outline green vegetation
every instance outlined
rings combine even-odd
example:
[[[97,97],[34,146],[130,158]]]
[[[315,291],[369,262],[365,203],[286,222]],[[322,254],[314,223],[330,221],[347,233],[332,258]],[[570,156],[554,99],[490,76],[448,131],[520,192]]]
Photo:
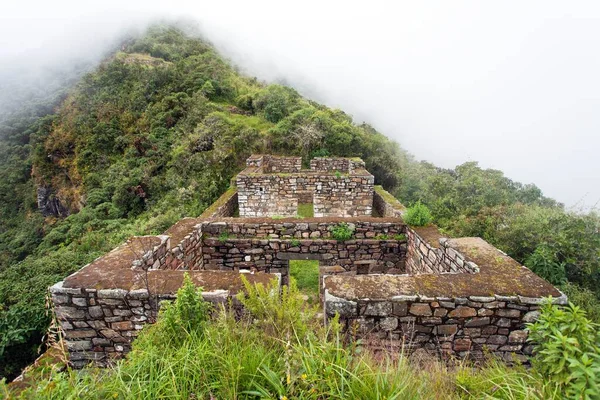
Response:
[[[343,241],[351,239],[354,233],[354,229],[348,224],[343,222],[338,224],[332,228],[331,233],[332,237],[338,241]]]
[[[208,317],[211,307],[203,301],[200,291],[186,278],[175,302],[162,307],[157,323],[144,328],[126,359],[110,369],[60,372],[47,370],[29,378],[30,385],[22,389],[10,388],[0,381],[0,391],[5,397],[28,399],[94,399],[98,398],[141,399],[171,398],[178,399],[293,399],[528,399],[597,399],[594,386],[598,381],[589,367],[576,366],[570,359],[580,360],[574,341],[597,351],[593,342],[594,328],[575,307],[563,312],[547,305],[543,309],[542,319],[532,327],[532,333],[541,342],[533,368],[511,367],[491,357],[477,368],[467,363],[459,363],[451,368],[433,359],[409,359],[401,354],[394,360],[372,354],[358,342],[348,344],[343,341],[339,323],[334,319],[328,327],[323,326],[315,307],[308,306],[293,281],[279,293],[276,284],[253,286],[244,280],[246,292],[238,297],[251,315],[239,320],[223,308],[216,309],[213,318]],[[566,349],[570,352],[567,361],[557,354]]]
[[[406,212],[403,217],[403,220],[408,224],[414,226],[426,226],[431,222],[432,218],[431,213],[427,206],[423,204],[418,200],[415,204],[408,208]]]
[[[0,115],[0,376],[13,377],[36,356],[49,322],[45,307],[46,288],[136,234],[159,234],[184,216],[197,217],[229,187],[230,179],[244,167],[245,159],[254,152],[303,156],[303,166],[314,156],[361,157],[377,182],[406,204],[421,202],[430,209],[433,222],[453,236],[480,236],[561,287],[595,321],[600,321],[600,217],[595,213],[567,213],[560,204],[543,196],[537,187],[511,181],[499,171],[482,169],[473,161],[449,170],[416,160],[368,124],[355,125],[349,115],[301,97],[294,89],[279,85],[267,85],[240,74],[209,45],[172,27],[155,26],[143,36],[123,43],[118,56],[110,57],[80,80],[64,79],[50,84],[51,91],[22,104],[20,111]],[[60,215],[49,213],[45,218],[37,209],[36,189],[48,188],[61,210]],[[165,365],[183,360],[183,350],[169,355]],[[65,375],[65,387],[71,379],[97,379]],[[250,339],[240,346],[256,346]],[[205,344],[189,341],[188,346]]]
[[[319,297],[319,261],[313,260],[291,260],[289,263],[289,274],[294,279],[299,290],[317,300]]]
[[[298,247],[300,244],[300,240],[295,238],[290,240],[290,245],[293,247]]]
[[[301,218],[310,218],[314,217],[314,205],[311,203],[302,203],[298,205],[298,216]]]
[[[406,241],[407,239],[406,235],[404,234],[398,234],[394,235],[394,240],[401,241]]]
[[[229,239],[230,239],[230,233],[228,232],[223,232],[221,233],[220,233],[218,238],[219,242],[224,243]]]
[[[479,236],[505,252],[519,262],[532,268],[545,279],[557,284],[578,305],[585,309],[593,321],[600,322],[600,218],[597,212],[579,213],[565,211],[562,205],[553,200],[543,196],[539,188],[534,185],[526,185],[507,179],[500,170],[482,169],[474,162],[468,162],[450,170],[438,168],[427,162],[414,162],[407,158],[400,176],[401,184],[391,190],[404,204],[413,204],[420,201],[430,209],[434,223],[450,236]]]
[[[537,344],[535,356],[533,362],[538,371],[556,386],[557,390],[570,399],[595,399],[600,398],[600,334],[598,330],[600,326],[587,319],[585,311],[571,304],[565,308],[553,307],[549,301],[543,306],[541,318],[529,327],[531,333],[530,340]]]

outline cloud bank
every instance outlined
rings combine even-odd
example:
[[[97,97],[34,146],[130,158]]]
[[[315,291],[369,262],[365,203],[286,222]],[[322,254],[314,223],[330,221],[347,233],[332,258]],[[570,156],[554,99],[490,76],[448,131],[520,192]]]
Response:
[[[125,31],[138,31],[155,19],[197,19],[204,36],[244,71],[267,81],[283,81],[299,89],[304,95],[351,113],[357,122],[367,121],[418,157],[448,168],[473,159],[484,167],[500,169],[513,180],[537,184],[544,192],[569,206],[592,206],[600,200],[600,112],[600,5],[594,2],[536,1],[491,3],[478,1],[388,2],[309,1],[290,3],[272,1],[234,2],[173,2],[107,0],[94,5],[73,1],[15,3],[4,7],[0,20],[0,84],[20,79],[32,81],[45,71],[65,69],[72,62],[96,63]]]

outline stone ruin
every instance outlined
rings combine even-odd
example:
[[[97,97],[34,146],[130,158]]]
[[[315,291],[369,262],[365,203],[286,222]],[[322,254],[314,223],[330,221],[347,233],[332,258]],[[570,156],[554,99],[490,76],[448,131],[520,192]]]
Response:
[[[347,333],[388,351],[421,349],[443,357],[481,358],[486,351],[511,360],[524,359],[531,351],[524,326],[538,318],[541,300],[550,296],[556,304],[566,304],[566,297],[550,284],[480,238],[444,238],[434,226],[412,227],[403,222],[404,207],[381,187],[375,185],[362,160],[350,158],[314,158],[309,169],[302,169],[302,158],[256,155],[247,159],[247,167],[232,182],[232,187],[199,217],[182,219],[161,235],[136,237],[94,261],[50,288],[55,313],[63,332],[72,367],[79,368],[91,363],[104,367],[129,352],[132,342],[144,325],[155,321],[160,301],[174,298],[186,271],[204,290],[203,295],[207,301],[242,310],[235,297],[243,288],[240,277],[243,273],[251,283],[288,282],[289,261],[294,260],[317,260],[320,265],[320,280],[324,312],[329,319],[337,314]],[[333,237],[333,230],[342,223],[353,231],[352,239],[339,241]],[[298,216],[300,207],[312,209],[314,217]]]

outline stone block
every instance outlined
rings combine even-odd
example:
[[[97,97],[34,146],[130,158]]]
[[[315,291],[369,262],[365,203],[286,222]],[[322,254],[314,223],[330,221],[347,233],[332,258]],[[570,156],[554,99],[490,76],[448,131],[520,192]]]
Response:
[[[55,311],[56,317],[60,320],[66,320],[83,319],[85,316],[85,311],[81,310],[74,307],[65,306],[55,307]]]
[[[420,316],[430,316],[433,314],[430,305],[425,303],[413,303],[410,307],[410,311],[409,309],[410,314]]]
[[[466,338],[460,338],[454,340],[454,351],[458,352],[469,351],[471,348],[472,343],[470,339]]]
[[[454,318],[467,318],[474,317],[477,315],[477,311],[473,308],[464,306],[460,306],[455,309],[454,309],[449,313],[449,317]]]
[[[440,325],[436,327],[436,334],[439,335],[447,336],[451,336],[457,333],[458,328],[457,325],[452,324],[454,325]]]
[[[388,316],[392,314],[392,302],[370,302],[367,303],[364,311],[364,315],[369,316]]]
[[[397,328],[398,326],[398,320],[397,318],[389,317],[385,317],[387,318],[382,318],[379,323],[379,326],[381,330],[387,331],[391,331]]]
[[[516,330],[511,332],[510,333],[508,339],[509,343],[512,344],[521,343],[525,343],[526,340],[528,336],[528,332],[524,330]]]
[[[521,311],[514,309],[509,309],[503,308],[505,309],[500,309],[496,310],[496,315],[500,317],[507,318],[520,318],[521,314]]]
[[[483,326],[491,324],[490,323],[490,318],[488,317],[475,317],[465,323],[464,327],[479,327]]]

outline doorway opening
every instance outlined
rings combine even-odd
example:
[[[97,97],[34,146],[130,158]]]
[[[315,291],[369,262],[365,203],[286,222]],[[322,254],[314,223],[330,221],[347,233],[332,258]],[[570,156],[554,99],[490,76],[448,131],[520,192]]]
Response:
[[[306,296],[310,305],[319,302],[320,280],[320,264],[318,260],[289,260],[289,273],[290,279],[294,279],[299,290]]]

